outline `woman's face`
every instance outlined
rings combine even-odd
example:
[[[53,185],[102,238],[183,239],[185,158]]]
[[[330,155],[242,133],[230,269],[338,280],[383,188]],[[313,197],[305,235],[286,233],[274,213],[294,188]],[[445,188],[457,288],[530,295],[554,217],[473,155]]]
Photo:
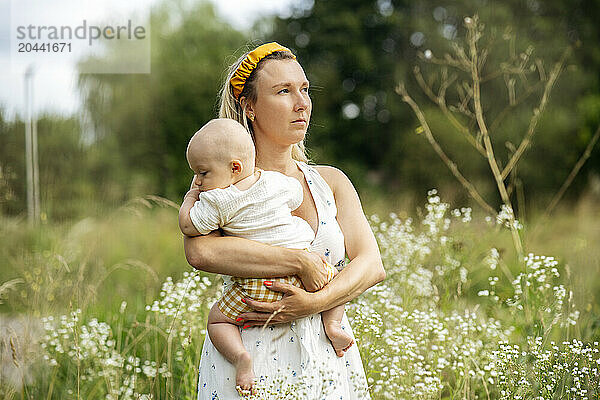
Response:
[[[285,60],[267,60],[258,73],[256,83],[257,97],[255,103],[250,105],[249,110],[254,112],[255,116],[253,127],[257,146],[267,144],[278,147],[290,146],[303,140],[307,130],[311,115],[312,103],[309,94],[309,83],[300,64],[295,60],[287,59]]]

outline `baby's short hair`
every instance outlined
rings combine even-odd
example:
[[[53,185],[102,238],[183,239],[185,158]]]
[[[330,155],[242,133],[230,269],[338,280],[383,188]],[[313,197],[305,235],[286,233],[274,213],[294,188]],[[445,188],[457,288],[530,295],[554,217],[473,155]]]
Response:
[[[191,151],[197,151],[210,150],[211,155],[221,157],[227,162],[237,158],[247,166],[254,166],[255,160],[255,149],[254,144],[250,135],[240,123],[232,119],[224,118],[218,118],[208,122],[193,135],[188,144],[187,150],[188,158]]]

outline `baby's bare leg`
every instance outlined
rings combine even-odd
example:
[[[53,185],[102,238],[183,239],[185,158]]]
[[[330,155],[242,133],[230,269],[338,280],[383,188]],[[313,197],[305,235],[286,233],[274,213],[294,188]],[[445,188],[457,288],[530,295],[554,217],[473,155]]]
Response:
[[[321,314],[325,332],[332,344],[337,356],[342,357],[347,350],[351,347],[354,342],[351,336],[342,329],[341,322],[344,314],[345,306],[341,305],[325,311],[324,310]]]
[[[252,360],[242,341],[239,329],[233,320],[224,315],[219,309],[216,302],[211,309],[208,318],[208,333],[213,344],[218,351],[230,362],[236,367],[236,384],[244,390],[252,390],[254,378],[252,364]]]

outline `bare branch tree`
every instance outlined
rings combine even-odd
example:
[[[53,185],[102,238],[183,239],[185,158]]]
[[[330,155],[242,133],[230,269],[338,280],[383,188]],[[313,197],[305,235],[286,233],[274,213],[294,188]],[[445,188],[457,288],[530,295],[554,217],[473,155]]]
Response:
[[[471,74],[473,85],[473,101],[477,123],[483,138],[484,145],[486,152],[488,163],[495,179],[497,187],[503,202],[511,212],[509,215],[510,220],[509,224],[515,247],[521,259],[523,257],[523,246],[514,218],[513,208],[502,175],[495,157],[493,147],[485,120],[481,103],[481,95],[480,72],[483,65],[479,60],[479,55],[477,47],[477,43],[482,35],[482,26],[479,25],[477,15],[472,18],[465,18],[470,56]]]
[[[548,217],[556,206],[568,188],[571,184],[583,165],[587,160],[589,158],[594,147],[600,137],[600,124],[595,133],[589,142],[584,151],[582,155],[575,165],[565,181],[559,190],[553,198],[551,202],[545,211],[544,216]]]
[[[487,68],[486,64],[490,51],[489,47],[479,45],[480,40],[484,35],[484,27],[476,16],[465,18],[464,23],[467,31],[465,44],[451,43],[452,54],[436,57],[429,51],[418,54],[422,61],[438,66],[435,72],[426,77],[418,66],[414,68],[413,73],[417,83],[426,96],[440,109],[447,120],[486,161],[493,176],[496,187],[508,216],[514,245],[519,257],[523,257],[523,245],[510,197],[516,193],[520,206],[524,201],[522,182],[517,176],[517,165],[526,150],[530,147],[540,119],[547,106],[551,92],[570,53],[570,48],[566,49],[551,71],[547,74],[542,60],[534,57],[534,46],[528,46],[522,53],[517,53],[515,45],[516,36],[510,28],[506,29],[502,37],[508,42],[508,58],[492,68]],[[534,110],[526,131],[518,146],[509,143],[509,160],[504,168],[496,156],[493,141],[493,134],[510,112],[529,100],[533,94],[542,91],[538,105]],[[436,152],[456,178],[478,204],[487,211],[496,212],[479,193],[473,184],[469,182],[435,139],[424,113],[407,91],[403,83],[395,90],[411,108],[420,123],[420,128]],[[501,79],[506,87],[507,103],[488,125],[488,117],[482,105],[482,83]],[[451,104],[447,103],[449,90],[456,94],[458,102]],[[491,70],[483,75],[484,68]]]
[[[547,107],[553,89],[571,52],[571,47],[567,48],[549,72],[545,69],[543,60],[534,57],[534,46],[529,46],[518,54],[516,47],[516,36],[511,28],[507,28],[502,36],[508,45],[507,58],[496,65],[486,67],[491,45],[496,37],[493,33],[484,46],[479,43],[484,34],[484,27],[476,16],[464,18],[466,30],[466,43],[451,42],[452,53],[437,58],[430,50],[417,54],[422,61],[434,65],[434,71],[426,75],[417,65],[413,70],[415,80],[423,92],[441,111],[446,119],[456,130],[487,162],[503,205],[504,213],[510,227],[515,248],[520,258],[525,256],[518,222],[514,214],[511,198],[516,196],[522,214],[524,210],[524,194],[522,182],[517,175],[517,167],[525,152],[531,147],[540,119]],[[493,142],[494,134],[502,122],[514,110],[539,92],[541,96],[528,122],[527,129],[517,145],[507,141],[508,159],[505,167],[496,156]],[[435,151],[456,178],[478,204],[488,212],[497,213],[462,173],[455,162],[449,157],[436,140],[427,121],[426,115],[408,92],[404,84],[400,83],[395,90],[410,107],[420,123],[418,130],[422,132]],[[506,104],[492,120],[482,105],[482,84],[499,80],[506,86]],[[600,135],[600,127],[588,144],[586,149],[546,211],[548,215],[563,195],[589,156]]]
[[[514,167],[530,144],[540,118],[547,105],[550,93],[561,71],[565,61],[570,52],[570,46],[564,52],[559,62],[557,62],[551,72],[544,88],[544,91],[538,107],[534,109],[527,132],[517,149],[502,172],[502,179],[505,179]]]
[[[421,125],[420,127],[434,150],[451,171],[456,178],[465,188],[477,203],[488,212],[495,213],[495,209],[487,203],[478,192],[474,186],[465,178],[456,165],[445,153],[434,137],[422,111],[420,109],[416,102],[410,97],[403,84],[401,83],[396,87],[396,92],[401,95],[403,100],[412,108]]]

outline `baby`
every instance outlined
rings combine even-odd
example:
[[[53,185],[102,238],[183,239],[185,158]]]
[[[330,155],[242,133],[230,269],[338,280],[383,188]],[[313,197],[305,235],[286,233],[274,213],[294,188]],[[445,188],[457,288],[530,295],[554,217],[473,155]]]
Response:
[[[191,189],[185,197],[179,213],[179,226],[185,235],[194,236],[207,234],[220,228],[225,234],[242,237],[268,244],[298,249],[309,249],[315,233],[306,221],[290,214],[303,202],[303,188],[297,180],[277,172],[255,169],[255,149],[251,137],[242,125],[232,119],[216,119],[209,122],[193,135],[187,147],[187,160],[195,175]],[[242,391],[251,391],[254,379],[251,356],[243,346],[239,328],[236,324],[239,314],[253,310],[241,301],[246,297],[261,301],[273,302],[281,299],[283,294],[267,289],[264,279],[234,278],[232,284],[226,286],[222,298],[213,305],[208,317],[208,333],[215,347],[236,369],[236,383]],[[342,356],[353,343],[352,337],[342,330],[341,325],[344,309],[342,305],[321,313],[324,329],[338,356]],[[300,280],[295,276],[275,279],[302,287]],[[325,262],[330,281],[338,270]]]

